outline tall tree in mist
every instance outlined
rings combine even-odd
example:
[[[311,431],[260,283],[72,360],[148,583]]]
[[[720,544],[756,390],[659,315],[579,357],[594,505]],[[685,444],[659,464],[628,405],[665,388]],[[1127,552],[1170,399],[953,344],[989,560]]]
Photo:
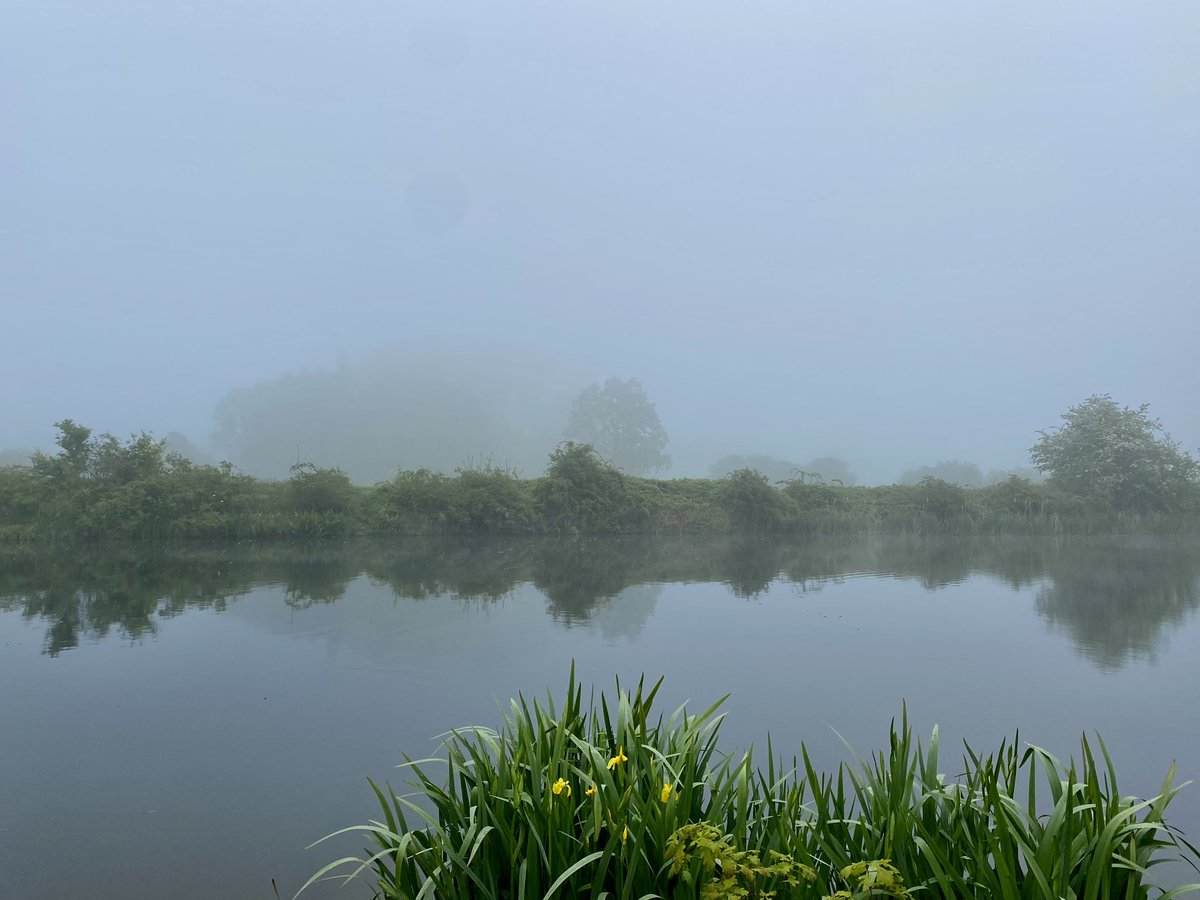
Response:
[[[1160,421],[1149,416],[1147,403],[1135,408],[1121,407],[1107,394],[1091,396],[1062,415],[1065,424],[1040,433],[1041,437],[1030,451],[1032,461],[1038,469],[1048,474],[1051,483],[1073,493],[1108,504],[1117,509],[1138,510],[1173,510],[1189,500],[1194,500],[1200,488],[1200,465],[1165,432]]]
[[[668,437],[655,408],[637,379],[608,378],[603,384],[594,384],[584,389],[574,402],[564,434],[567,439],[591,445],[610,463],[630,474],[645,475],[664,469],[670,465],[670,457],[665,453]]]

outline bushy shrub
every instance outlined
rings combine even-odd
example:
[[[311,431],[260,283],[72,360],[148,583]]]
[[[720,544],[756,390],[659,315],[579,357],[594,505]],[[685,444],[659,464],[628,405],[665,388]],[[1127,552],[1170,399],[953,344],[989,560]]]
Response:
[[[479,468],[459,469],[458,476],[446,485],[449,496],[447,522],[456,529],[468,531],[517,533],[529,531],[533,525],[533,500],[527,482],[522,481],[513,471],[488,465]]]
[[[772,486],[764,475],[751,469],[742,469],[734,472],[724,480],[721,487],[721,500],[734,530],[753,533],[778,531],[783,529],[794,515],[794,505],[787,496]]]
[[[372,525],[376,530],[416,534],[436,533],[445,529],[447,522],[448,498],[448,477],[423,468],[411,471],[400,471],[393,479],[378,486],[371,497]]]
[[[592,533],[615,533],[634,530],[647,521],[647,512],[638,495],[630,490],[625,476],[601,459],[590,445],[565,442],[552,452],[547,473],[537,483],[533,491],[540,521],[550,531],[569,534]]]
[[[352,511],[355,500],[354,488],[345,472],[337,468],[320,468],[310,463],[297,463],[291,467],[291,476],[288,483],[287,504],[289,511],[311,513],[333,513],[345,515]]]

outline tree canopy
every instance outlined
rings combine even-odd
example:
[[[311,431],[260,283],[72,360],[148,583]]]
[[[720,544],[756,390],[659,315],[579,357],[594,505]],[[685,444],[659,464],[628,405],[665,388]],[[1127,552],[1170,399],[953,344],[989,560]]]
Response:
[[[1072,407],[1062,416],[1065,424],[1045,431],[1029,452],[1035,467],[1048,474],[1051,483],[1065,490],[1120,510],[1143,511],[1174,511],[1195,498],[1200,485],[1200,467],[1165,431],[1160,421],[1149,416],[1147,403],[1136,408],[1122,407],[1106,394],[1097,394]]]
[[[573,403],[564,436],[569,440],[590,445],[608,462],[629,474],[645,475],[667,468],[671,458],[665,453],[668,437],[655,408],[637,379],[608,378],[603,384],[594,384],[584,389]]]

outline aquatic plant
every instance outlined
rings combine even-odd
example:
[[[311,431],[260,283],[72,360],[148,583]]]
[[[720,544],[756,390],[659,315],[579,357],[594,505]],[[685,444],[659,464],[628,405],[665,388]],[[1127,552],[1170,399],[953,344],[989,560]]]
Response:
[[[406,761],[415,791],[401,796],[372,782],[382,818],[329,835],[362,834],[373,844],[363,856],[339,858],[317,871],[299,892],[321,880],[371,878],[377,897],[390,898],[674,898],[854,898],[876,896],[1023,900],[1149,898],[1152,868],[1175,858],[1195,864],[1198,851],[1164,821],[1165,810],[1178,791],[1172,766],[1158,795],[1145,801],[1119,795],[1114,764],[1101,741],[1099,758],[1084,738],[1081,760],[1062,762],[1043,749],[1006,742],[992,755],[966,748],[961,776],[950,780],[940,769],[937,729],[926,745],[914,739],[906,714],[892,724],[888,749],[829,775],[817,771],[804,747],[789,767],[768,748],[764,768],[754,766],[752,751],[725,754],[717,747],[723,698],[696,716],[681,707],[665,717],[652,712],[662,682],[617,691],[615,702],[594,695],[586,707],[573,668],[563,703],[513,700],[501,730],[477,726],[449,732],[439,758]],[[1183,885],[1161,893],[1165,900],[1200,886]]]

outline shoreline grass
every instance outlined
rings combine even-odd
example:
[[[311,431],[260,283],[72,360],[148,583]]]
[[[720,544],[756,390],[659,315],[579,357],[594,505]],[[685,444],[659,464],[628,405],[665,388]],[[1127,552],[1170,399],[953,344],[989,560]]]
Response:
[[[1179,790],[1172,765],[1157,796],[1143,800],[1120,795],[1114,765],[1102,741],[1082,738],[1080,759],[1061,761],[1044,749],[1007,741],[987,755],[965,746],[961,774],[951,779],[941,770],[938,731],[926,742],[915,740],[905,712],[892,726],[888,748],[830,774],[818,771],[804,748],[787,764],[768,741],[764,764],[756,764],[753,751],[724,753],[718,743],[724,697],[696,716],[682,707],[665,716],[653,709],[662,680],[585,702],[573,668],[563,702],[513,700],[500,730],[477,726],[450,731],[437,758],[405,761],[414,791],[403,795],[372,782],[381,818],[328,835],[359,834],[372,844],[363,856],[337,859],[317,871],[295,896],[322,880],[370,880],[378,898],[524,898],[587,897],[596,900],[639,900],[643,898],[800,898],[921,897],[1026,900],[1174,897],[1200,888],[1195,883],[1163,889],[1150,880],[1155,867],[1174,859],[1198,866],[1197,850],[1164,821],[1166,809]]]

